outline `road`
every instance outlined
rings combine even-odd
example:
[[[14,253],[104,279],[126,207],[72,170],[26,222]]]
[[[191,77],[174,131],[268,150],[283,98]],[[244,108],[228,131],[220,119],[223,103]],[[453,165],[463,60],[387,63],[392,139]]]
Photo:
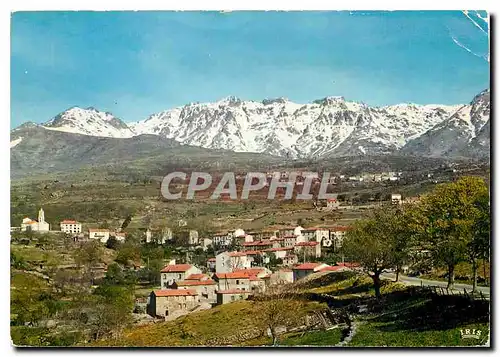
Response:
[[[441,281],[422,279],[415,277],[410,277],[399,274],[399,281],[405,284],[411,285],[422,286],[433,286],[445,288],[447,287],[447,282]],[[465,290],[469,292],[472,291],[472,285],[456,283],[455,282],[453,290],[461,291],[462,293]],[[488,287],[478,286],[477,289],[479,291],[486,297],[490,297],[490,288]],[[394,281],[395,277],[395,273],[381,273],[381,278],[385,279],[389,279]]]

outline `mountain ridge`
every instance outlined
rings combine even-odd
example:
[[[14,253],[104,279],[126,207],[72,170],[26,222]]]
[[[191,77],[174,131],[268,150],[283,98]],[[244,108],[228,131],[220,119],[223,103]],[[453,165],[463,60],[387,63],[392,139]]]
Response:
[[[486,89],[474,97],[470,103],[459,105],[422,105],[407,103],[385,106],[370,106],[362,102],[348,101],[342,96],[329,96],[304,104],[294,103],[283,97],[267,99],[260,101],[247,101],[231,96],[209,103],[193,103],[152,114],[148,118],[128,124],[108,112],[103,112],[93,108],[72,107],[39,126],[45,129],[99,137],[128,138],[143,134],[149,134],[176,140],[181,144],[219,150],[229,150],[237,152],[254,152],[294,158],[329,157],[354,155],[408,153],[435,156],[471,155],[476,156],[489,155],[489,122],[490,90]]]

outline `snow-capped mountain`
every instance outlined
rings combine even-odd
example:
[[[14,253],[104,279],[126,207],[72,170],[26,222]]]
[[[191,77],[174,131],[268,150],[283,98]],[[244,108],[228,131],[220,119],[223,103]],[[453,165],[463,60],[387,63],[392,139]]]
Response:
[[[489,152],[490,144],[489,138],[490,132],[490,93],[489,89],[482,92],[475,97],[469,105],[464,105],[452,115],[450,117],[439,123],[419,137],[412,140],[403,148],[402,153],[408,153],[417,152],[426,156],[455,156],[459,155],[468,156],[482,156]]]
[[[143,121],[129,124],[136,133],[148,133],[176,139],[182,143],[209,148],[222,148],[237,151],[249,151],[294,157],[304,157],[328,155],[346,155],[390,153],[403,147],[409,140],[422,134],[457,111],[461,106],[426,105],[424,106],[409,104],[381,107],[370,107],[362,103],[346,101],[343,97],[329,97],[306,104],[297,104],[281,98],[259,102],[251,101],[243,101],[232,96],[214,103],[192,104],[155,114]]]
[[[332,156],[373,155],[398,153],[431,156],[484,156],[489,150],[490,90],[485,90],[474,98],[470,104],[460,105],[428,105],[402,104],[380,107],[372,107],[363,103],[347,101],[342,97],[328,97],[305,104],[294,103],[284,98],[268,99],[261,101],[244,101],[235,97],[229,97],[213,103],[194,103],[157,113],[142,121],[126,124],[109,113],[90,108],[84,109],[76,107],[66,110],[42,125],[45,129],[103,137],[126,138],[143,134],[151,134],[174,140],[182,144],[213,149],[222,149],[240,152],[253,152],[297,158]]]
[[[120,119],[107,112],[103,112],[91,107],[85,109],[77,107],[73,107],[61,113],[46,123],[42,124],[46,129],[94,136],[124,138],[134,136],[134,132]]]

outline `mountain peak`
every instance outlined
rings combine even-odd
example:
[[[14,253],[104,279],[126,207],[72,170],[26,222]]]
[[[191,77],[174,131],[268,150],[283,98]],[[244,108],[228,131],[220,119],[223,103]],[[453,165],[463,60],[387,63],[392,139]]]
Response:
[[[290,101],[287,98],[283,97],[279,97],[277,98],[267,98],[263,100],[262,99],[262,104],[265,105],[270,105],[275,103],[284,104]]]
[[[237,105],[241,103],[242,101],[241,99],[235,96],[228,96],[218,101],[221,103],[223,103],[233,105]]]
[[[114,116],[110,113],[100,111],[93,107],[83,108],[75,106],[60,113],[53,118],[42,125],[47,129],[70,132],[93,136],[114,137],[131,137],[134,133],[122,120]]]
[[[315,104],[328,105],[332,105],[336,103],[345,103],[345,98],[342,96],[328,96],[321,99],[315,100],[312,102]]]

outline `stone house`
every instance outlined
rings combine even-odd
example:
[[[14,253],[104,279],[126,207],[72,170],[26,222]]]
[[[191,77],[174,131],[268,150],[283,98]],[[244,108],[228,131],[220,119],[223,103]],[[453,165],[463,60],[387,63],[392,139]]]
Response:
[[[173,289],[186,289],[195,290],[198,295],[200,302],[216,303],[216,293],[215,295],[217,285],[214,280],[208,279],[206,280],[188,280],[175,282],[172,286]]]
[[[302,234],[304,237],[306,242],[309,242],[314,241],[320,243],[325,238],[329,238],[330,234],[330,233],[329,229],[325,228],[321,228],[315,227],[317,228],[311,228],[302,230]]]
[[[351,227],[347,226],[338,226],[331,229],[330,230],[330,239],[325,241],[323,244],[323,247],[333,247],[334,251],[338,251],[342,246],[342,243],[344,239],[346,232],[352,229]]]
[[[61,231],[66,233],[69,234],[77,234],[82,232],[82,224],[78,222],[75,220],[64,220],[60,222],[60,227]]]
[[[298,256],[303,258],[306,257],[313,257],[317,258],[321,257],[321,244],[317,242],[313,241],[308,241],[310,242],[303,242],[297,243],[294,247],[294,253]]]
[[[244,300],[248,298],[251,294],[251,292],[249,291],[233,290],[220,290],[216,292],[217,296],[217,305],[220,305],[240,300]]]
[[[267,249],[263,251],[265,255],[269,257],[272,254],[274,254],[277,259],[281,259],[283,260],[287,254],[294,251],[294,247],[281,247],[277,248],[273,248]]]
[[[110,234],[110,231],[107,229],[103,229],[89,228],[89,239],[95,239],[100,240],[101,243],[106,243],[109,238]]]
[[[219,273],[214,274],[213,279],[218,285],[217,287],[217,291],[224,290],[237,290],[250,291],[250,283],[249,276],[247,273],[240,271],[241,272]]]
[[[293,283],[294,279],[293,271],[290,269],[284,268],[275,272],[270,275],[269,284],[274,285],[280,285],[288,283]]]
[[[172,284],[176,282],[185,280],[185,278],[192,274],[197,274],[202,273],[200,269],[192,265],[188,264],[172,264],[164,267],[161,271],[161,288],[166,289],[173,285]]]
[[[292,252],[289,252],[283,259],[283,266],[288,267],[292,266],[298,263],[298,256]]]
[[[152,291],[149,298],[149,302],[147,306],[147,311],[149,315],[156,317],[168,317],[175,314],[181,314],[189,311],[195,308],[199,305],[199,297],[195,289],[166,289],[160,290]]]
[[[309,275],[317,272],[324,268],[325,268],[329,265],[322,263],[304,263],[299,265],[292,268],[293,274],[293,280],[294,282],[305,277]]]
[[[279,229],[279,231],[278,236],[282,238],[286,236],[290,236],[294,235],[295,228],[291,227],[287,228],[283,228]]]
[[[207,264],[206,264],[208,271],[213,272],[215,272],[216,268],[216,258],[210,258],[207,260]]]

